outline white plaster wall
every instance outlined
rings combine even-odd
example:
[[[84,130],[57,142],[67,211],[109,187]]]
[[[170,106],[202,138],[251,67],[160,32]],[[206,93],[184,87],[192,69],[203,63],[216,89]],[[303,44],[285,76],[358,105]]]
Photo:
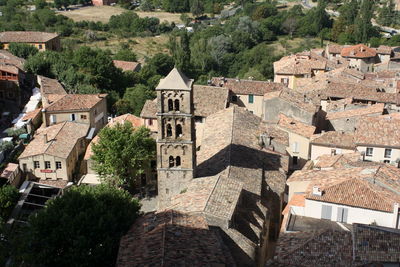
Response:
[[[310,181],[296,181],[294,182],[287,182],[287,184],[289,188],[289,197],[288,195],[289,202],[295,193],[300,193],[305,192],[310,183]]]
[[[317,158],[322,155],[330,155],[332,150],[332,149],[336,149],[336,154],[343,154],[352,153],[355,151],[350,149],[345,149],[334,147],[328,147],[311,144],[311,160],[315,160]]]
[[[344,208],[348,208],[348,212],[347,223],[350,224],[355,223],[370,224],[375,222],[379,226],[389,227],[393,228],[393,213],[379,211],[359,208],[342,205],[339,205],[331,203],[317,201],[306,199],[305,202],[305,216],[314,218],[321,219],[321,215],[322,205],[327,205],[332,206],[332,214],[331,221],[337,221],[337,215],[338,207]]]
[[[397,165],[396,161],[399,157],[400,159],[400,149],[392,149],[391,157],[389,158],[384,158],[385,148],[379,147],[375,147],[369,146],[373,148],[373,152],[372,156],[366,156],[365,154],[365,160],[370,161],[379,162],[383,162],[383,160],[390,160],[390,163],[394,165]],[[365,146],[357,146],[357,150],[361,152],[366,152],[367,147]]]

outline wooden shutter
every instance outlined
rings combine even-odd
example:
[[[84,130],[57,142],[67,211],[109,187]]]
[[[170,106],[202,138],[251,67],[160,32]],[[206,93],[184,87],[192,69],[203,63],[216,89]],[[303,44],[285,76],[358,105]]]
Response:
[[[322,219],[326,219],[331,220],[332,214],[332,206],[324,205],[322,205],[321,216]]]

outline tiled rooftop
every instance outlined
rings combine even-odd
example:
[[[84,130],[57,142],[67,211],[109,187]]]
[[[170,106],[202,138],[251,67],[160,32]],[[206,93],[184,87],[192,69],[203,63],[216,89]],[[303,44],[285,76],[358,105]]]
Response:
[[[310,144],[311,143],[312,144],[325,146],[334,147],[351,149],[355,149],[356,147],[354,139],[354,134],[352,133],[345,133],[337,131],[330,131],[319,134],[316,134],[312,136]]]
[[[9,179],[12,174],[19,168],[19,165],[14,163],[8,163],[6,167],[2,172],[0,176],[0,177],[4,178]]]
[[[113,62],[114,66],[123,70],[124,71],[135,71],[140,65],[140,63],[136,62],[127,61],[117,60],[113,60]]]
[[[104,100],[107,95],[105,94],[67,94],[60,97],[57,100],[46,107],[46,111],[61,111],[78,110],[82,111],[85,110],[89,110],[103,100]]]
[[[17,57],[10,53],[9,51],[5,50],[0,50],[0,63],[5,64],[10,64],[15,66],[19,68],[19,69],[23,69],[25,63],[25,59]]]
[[[156,99],[154,100],[146,100],[146,101],[142,109],[140,116],[142,118],[151,118],[155,119],[158,117],[156,116],[157,110],[157,103]]]
[[[301,122],[292,118],[288,117],[283,114],[279,115],[278,127],[290,132],[293,133],[303,136],[307,138],[311,138],[314,133],[316,129],[316,127]]]
[[[42,154],[46,154],[55,156],[66,159],[75,146],[77,142],[80,138],[85,137],[87,133],[89,128],[88,124],[77,123],[73,122],[64,122],[42,129],[39,133],[35,135],[33,140],[27,145],[25,149],[19,157],[20,158],[24,158],[28,157]],[[44,135],[47,135],[47,141],[46,143]]]
[[[228,104],[229,92],[228,88],[222,88],[213,86],[193,85],[193,95],[194,115],[197,116],[206,117],[217,112],[218,111],[226,108]]]
[[[361,58],[366,58],[375,57],[377,53],[376,50],[367,46],[362,44],[358,44],[353,46],[345,47],[341,50],[341,55],[342,57]]]
[[[200,215],[190,215],[171,210],[157,213],[150,213],[138,218],[126,235],[122,237],[116,265],[117,267],[150,266],[235,266],[231,255],[225,248],[218,233],[209,229],[205,218]]]
[[[38,76],[38,81],[40,85],[41,95],[46,97],[46,96],[50,94],[63,95],[67,94],[67,93],[63,87],[60,83],[60,82],[55,79],[51,79],[43,76]]]
[[[256,81],[252,80],[238,79],[219,77],[213,77],[211,81],[214,86],[219,86],[224,87],[236,94],[249,95],[247,94],[259,95],[261,96],[269,92],[273,92],[285,88],[284,84],[265,81]]]
[[[382,115],[384,110],[384,103],[377,103],[377,104],[356,108],[344,110],[343,111],[329,112],[327,114],[326,119],[331,120],[333,120],[345,118],[358,117],[370,115]]]
[[[289,89],[285,89],[280,91],[264,94],[264,100],[271,99],[278,97],[283,100],[305,111],[313,113],[317,112],[319,109],[319,105],[320,99],[309,98],[307,95],[302,94],[299,92]]]
[[[364,117],[358,121],[356,126],[355,139],[355,143],[358,145],[370,145],[392,147],[400,147],[400,114],[394,114],[370,117]]]
[[[55,38],[58,37],[58,34],[54,33],[41,32],[27,31],[8,31],[4,32],[0,32],[0,42],[7,43],[15,42],[34,43],[43,43]]]

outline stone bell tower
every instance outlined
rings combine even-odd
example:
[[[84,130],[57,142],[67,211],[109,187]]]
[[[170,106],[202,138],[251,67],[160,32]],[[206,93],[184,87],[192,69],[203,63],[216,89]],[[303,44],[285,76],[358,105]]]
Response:
[[[189,79],[182,73],[175,68],[163,79],[161,79],[159,84],[156,89],[157,93],[157,112],[158,126],[157,149],[158,194],[158,209],[163,209],[169,205],[171,197],[180,193],[185,189],[194,176],[194,169],[196,165],[195,148],[195,136],[193,110],[193,92],[192,88],[193,80]]]

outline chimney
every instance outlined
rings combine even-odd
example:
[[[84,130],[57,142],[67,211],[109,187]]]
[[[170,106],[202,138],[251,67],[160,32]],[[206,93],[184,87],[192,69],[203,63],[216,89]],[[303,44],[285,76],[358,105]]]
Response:
[[[313,189],[312,194],[318,196],[322,196],[322,192],[318,186],[313,186]]]
[[[44,135],[43,133],[43,140],[44,144],[47,144],[48,141],[47,134],[46,132]]]

